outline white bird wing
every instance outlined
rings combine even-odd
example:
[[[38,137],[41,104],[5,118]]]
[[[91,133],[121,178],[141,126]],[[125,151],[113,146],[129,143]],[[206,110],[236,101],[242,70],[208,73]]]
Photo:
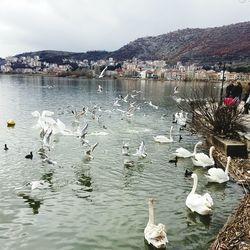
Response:
[[[196,160],[205,164],[212,164],[213,166],[213,163],[209,156],[203,153],[196,153],[198,154],[194,154],[196,155],[194,156]]]
[[[177,149],[176,150],[173,154],[179,157],[191,157],[192,155],[192,153],[186,149],[182,147]]]
[[[128,97],[128,93],[124,98],[123,101],[126,102],[127,102]]]
[[[186,205],[193,211],[197,212],[201,214],[202,211],[206,213],[210,211],[210,207],[212,206],[207,206],[208,201],[207,201],[206,197],[200,195],[195,193],[196,194],[189,194],[186,200]]]
[[[104,75],[105,70],[109,67],[107,65],[102,71],[100,75],[99,74],[99,78],[103,77]]]
[[[144,235],[146,240],[147,240],[148,244],[151,244],[157,248],[161,248],[165,246],[168,242],[167,236],[165,231],[165,227],[163,224],[153,225],[155,224],[150,224],[148,223],[144,231]]]
[[[54,112],[46,110],[43,111],[41,116],[43,117],[47,116],[51,116],[54,115]]]
[[[37,111],[34,111],[30,114],[34,117],[39,117],[40,115],[41,114]]]
[[[58,118],[56,123],[61,131],[62,131],[66,129],[66,125],[60,120]]]
[[[225,171],[220,168],[211,168],[208,170],[208,174],[213,177],[215,177],[215,176],[219,179],[223,179],[228,176],[226,175]]]
[[[96,147],[97,147],[98,143],[95,143],[91,148],[91,152],[93,152]]]
[[[88,123],[86,123],[86,124],[81,131],[80,135],[81,137],[85,134],[88,127]]]
[[[140,145],[138,151],[141,153],[139,154],[144,154],[145,152],[145,145],[143,140]]]
[[[214,205],[213,200],[210,194],[209,193],[205,193],[202,197],[204,199],[205,203],[204,204],[208,207],[210,208]]]

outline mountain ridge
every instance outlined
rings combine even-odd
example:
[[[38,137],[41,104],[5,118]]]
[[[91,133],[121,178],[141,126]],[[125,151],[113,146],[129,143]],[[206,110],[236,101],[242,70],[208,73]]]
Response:
[[[94,60],[106,59],[112,57],[118,61],[131,59],[135,57],[142,60],[164,60],[169,64],[174,64],[178,61],[185,63],[213,64],[222,61],[227,62],[232,61],[239,64],[250,64],[250,21],[244,22],[216,27],[202,28],[186,28],[155,36],[142,37],[128,43],[117,50],[109,52],[104,50],[102,51],[72,52],[47,50],[23,53],[15,56],[39,55],[42,60],[49,62],[62,62],[63,58],[81,60],[85,59]]]

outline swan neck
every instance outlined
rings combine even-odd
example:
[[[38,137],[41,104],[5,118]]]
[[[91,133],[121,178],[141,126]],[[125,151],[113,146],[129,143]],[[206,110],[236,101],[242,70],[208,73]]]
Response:
[[[194,176],[193,178],[194,182],[193,180],[193,186],[191,192],[191,194],[194,194],[196,190],[198,181],[198,177],[196,176]]]
[[[154,206],[150,201],[149,204],[149,221],[147,221],[151,224],[154,224]]]
[[[195,147],[194,148],[193,154],[194,156],[197,152],[197,148],[199,144],[200,143],[196,143]]]
[[[213,155],[212,155],[214,148],[212,146],[209,151],[209,155],[210,159],[213,159]]]
[[[171,141],[173,138],[172,137],[172,133],[173,127],[171,127],[170,132],[170,136],[169,134]]]
[[[228,172],[230,163],[230,159],[228,159],[227,162],[225,172],[226,175],[228,175]]]

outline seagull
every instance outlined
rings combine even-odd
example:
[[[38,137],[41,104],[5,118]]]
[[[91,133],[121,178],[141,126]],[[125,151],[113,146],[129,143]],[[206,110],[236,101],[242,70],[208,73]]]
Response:
[[[173,92],[174,95],[180,92],[178,90],[177,91],[178,87],[179,86],[175,86],[174,89],[174,94]]]
[[[102,71],[100,75],[99,74],[99,78],[102,78],[104,75],[105,70],[109,67],[107,65]]]
[[[43,162],[45,162],[49,164],[56,165],[57,163],[57,162],[52,160],[48,158],[43,159]]]
[[[39,180],[41,181],[33,181],[29,183],[27,183],[31,186],[31,190],[38,189],[42,188],[45,183],[45,181],[43,180]]]
[[[86,151],[85,156],[84,155],[85,160],[89,161],[93,159],[94,157],[92,155],[93,152],[96,147],[97,147],[98,143],[95,143],[90,149]]]
[[[148,104],[155,109],[158,109],[158,106],[157,106],[153,104],[152,104],[151,100]]]
[[[98,89],[97,92],[102,92],[103,89],[101,85],[98,85]]]
[[[43,140],[44,147],[45,146],[50,147],[50,142],[51,136],[53,132],[54,131],[50,128],[48,128],[45,133]]]
[[[117,106],[119,107],[122,106],[118,103],[120,99],[116,99],[113,105],[113,106]]]
[[[133,167],[135,164],[136,163],[132,160],[125,159],[124,162],[124,166],[129,167]]]
[[[127,103],[128,95],[128,93],[122,100]]]
[[[125,143],[124,144],[122,148],[122,155],[127,156],[131,155],[129,153],[129,145]]]
[[[144,158],[148,155],[147,154],[145,151],[145,146],[144,141],[142,141],[138,149],[137,149],[135,154],[132,155],[134,156],[138,156],[138,158]]]

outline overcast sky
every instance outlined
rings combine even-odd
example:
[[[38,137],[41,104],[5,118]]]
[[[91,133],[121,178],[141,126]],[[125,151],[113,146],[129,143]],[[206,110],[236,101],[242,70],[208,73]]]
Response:
[[[89,50],[103,50],[112,51],[118,49],[124,45],[140,37],[158,35],[185,28],[206,27],[212,27],[225,25],[245,21],[249,21],[250,11],[250,0],[0,0],[0,57],[4,57],[13,55],[24,52],[42,50],[60,50],[76,52],[85,52]]]

